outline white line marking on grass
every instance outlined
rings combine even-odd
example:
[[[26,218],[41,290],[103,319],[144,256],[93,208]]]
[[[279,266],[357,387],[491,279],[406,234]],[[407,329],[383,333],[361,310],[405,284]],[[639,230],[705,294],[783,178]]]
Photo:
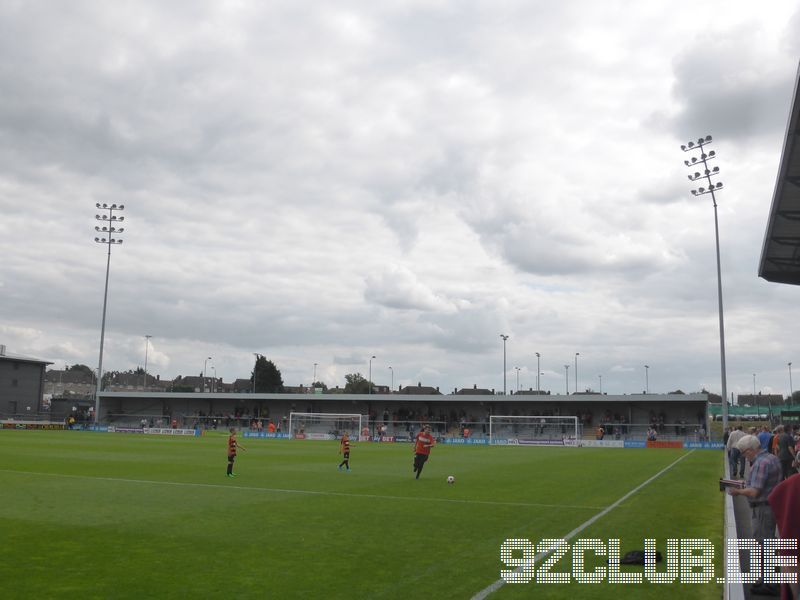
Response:
[[[642,483],[609,506],[562,537],[560,538],[567,541],[575,536],[611,511],[640,490],[669,470],[679,462],[683,460],[695,451],[691,449],[688,453],[682,456],[666,467]],[[501,578],[474,595],[470,600],[482,600],[499,589],[507,582]],[[551,553],[540,553],[533,557],[532,565]],[[517,568],[515,571],[521,571],[524,565]]]
[[[0,469],[0,473],[5,473],[40,476],[142,484],[236,490],[243,490],[272,493],[293,494],[395,500],[404,500],[499,506],[543,508],[564,508],[580,510],[598,510],[603,507],[591,506],[535,503],[491,501],[427,497],[362,494],[341,492],[259,487],[200,483],[148,480],[117,478],[23,471],[6,469]]]

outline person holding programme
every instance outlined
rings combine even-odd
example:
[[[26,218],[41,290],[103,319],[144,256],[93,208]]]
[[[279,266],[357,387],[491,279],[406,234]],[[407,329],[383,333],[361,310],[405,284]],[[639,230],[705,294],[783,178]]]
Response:
[[[758,438],[753,435],[746,435],[737,442],[737,448],[743,457],[750,462],[751,468],[743,489],[729,488],[728,493],[733,496],[741,495],[746,497],[751,509],[751,538],[756,539],[762,547],[765,539],[775,538],[776,520],[771,507],[768,501],[768,497],[772,491],[781,481],[781,465],[778,457],[762,449]],[[751,593],[773,595],[777,589],[775,585],[764,583],[762,578],[751,586]]]

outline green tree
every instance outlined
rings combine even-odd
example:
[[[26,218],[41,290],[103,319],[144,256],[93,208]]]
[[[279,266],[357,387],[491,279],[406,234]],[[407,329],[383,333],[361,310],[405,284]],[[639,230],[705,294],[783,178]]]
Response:
[[[323,391],[327,391],[328,389],[327,385],[323,382],[318,381],[314,382],[313,382],[311,387],[314,388],[322,388]]]
[[[370,390],[370,382],[359,373],[349,374],[345,375],[346,384],[344,389],[344,393],[353,394],[368,394]]]
[[[276,366],[272,361],[268,360],[262,355],[257,355],[253,371],[250,380],[252,383],[255,378],[255,384],[254,388],[257,393],[274,393],[283,391],[283,382],[280,370]]]
[[[69,367],[66,371],[78,372],[82,374],[91,378],[94,376],[94,370],[88,366],[83,364],[76,364]]]

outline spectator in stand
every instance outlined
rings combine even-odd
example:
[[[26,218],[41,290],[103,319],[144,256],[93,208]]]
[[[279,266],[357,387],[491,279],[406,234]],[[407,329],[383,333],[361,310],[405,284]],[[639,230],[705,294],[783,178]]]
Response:
[[[746,497],[751,510],[751,537],[757,540],[762,547],[764,539],[771,539],[775,537],[776,520],[767,498],[780,481],[781,475],[781,467],[780,462],[776,456],[762,449],[758,437],[751,435],[746,435],[737,440],[736,447],[744,458],[750,462],[751,468],[744,489],[729,488],[728,493],[733,496],[741,495]],[[756,583],[752,584],[750,590],[751,594],[776,595],[778,590],[777,586],[773,584],[765,584],[761,577]]]
[[[737,443],[746,435],[742,430],[742,426],[740,425],[733,430],[729,436],[726,448],[727,448],[730,468],[730,478],[744,477],[745,465],[745,459],[738,448]]]
[[[268,424],[267,431],[270,433],[275,433],[276,431],[276,426],[274,422],[270,420]]]
[[[651,425],[648,430],[647,433],[647,440],[650,441],[656,441],[657,439],[657,431],[655,425]]]

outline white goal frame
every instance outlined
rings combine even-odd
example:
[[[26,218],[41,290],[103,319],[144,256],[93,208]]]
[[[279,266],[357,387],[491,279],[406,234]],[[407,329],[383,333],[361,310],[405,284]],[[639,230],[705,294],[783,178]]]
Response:
[[[303,417],[307,419],[311,419],[320,418],[333,423],[338,419],[358,419],[357,434],[360,438],[363,425],[363,419],[368,418],[368,416],[355,413],[325,413],[289,412],[288,432],[293,439],[296,432],[294,432],[293,421],[296,423],[298,417]]]
[[[506,421],[505,425],[512,425],[516,422],[527,427],[538,425],[543,425],[547,428],[557,425],[566,425],[566,431],[562,434],[538,438],[518,438],[518,444],[523,445],[553,445],[576,446],[581,445],[581,429],[578,417],[569,415],[562,416],[544,415],[489,415],[489,443],[493,445],[496,435],[496,420],[502,419]]]

